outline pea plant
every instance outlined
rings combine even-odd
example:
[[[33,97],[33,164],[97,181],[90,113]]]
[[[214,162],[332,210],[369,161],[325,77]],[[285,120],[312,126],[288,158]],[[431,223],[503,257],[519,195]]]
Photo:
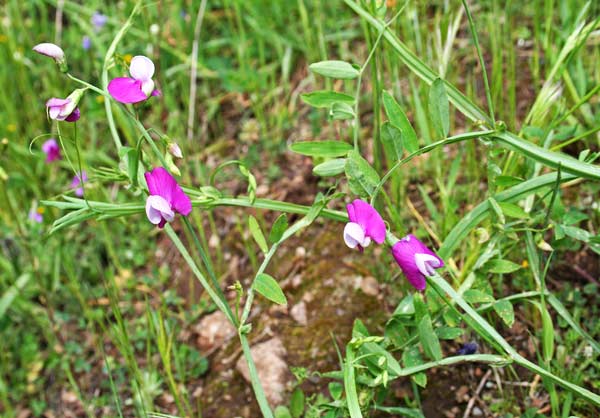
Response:
[[[180,146],[166,134],[145,125],[138,115],[139,106],[149,106],[163,94],[153,80],[155,67],[150,58],[138,54],[127,63],[117,59],[120,45],[140,7],[136,7],[114,39],[106,55],[99,85],[79,79],[69,72],[66,54],[59,46],[48,43],[37,45],[33,50],[54,59],[68,81],[77,87],[65,98],[50,98],[46,104],[48,118],[55,120],[59,141],[49,140],[42,146],[48,161],[72,155],[74,195],[42,203],[67,212],[53,223],[51,234],[92,219],[106,222],[122,216],[151,222],[168,236],[213,302],[235,328],[248,367],[255,398],[264,417],[274,417],[258,377],[247,337],[253,332],[250,316],[256,293],[276,304],[288,304],[277,280],[266,272],[279,247],[320,219],[344,224],[340,237],[357,258],[365,258],[373,245],[386,247],[414,291],[403,298],[385,326],[384,335],[372,335],[363,323],[356,320],[351,340],[346,344],[341,370],[325,374],[341,383],[332,390],[332,400],[315,405],[306,415],[360,417],[375,409],[396,413],[408,413],[402,408],[383,407],[376,401],[394,379],[410,378],[417,386],[427,386],[427,369],[471,362],[484,363],[495,367],[518,366],[540,376],[551,397],[552,411],[560,416],[559,388],[600,407],[600,395],[561,377],[550,365],[554,355],[554,333],[551,310],[561,317],[598,353],[600,346],[583,330],[565,308],[546,288],[545,275],[549,260],[540,250],[544,232],[554,225],[556,233],[572,233],[598,251],[599,237],[562,228],[552,219],[552,207],[562,184],[579,179],[600,180],[600,168],[592,163],[599,155],[587,151],[577,159],[527,140],[496,119],[488,80],[472,17],[465,2],[473,42],[480,60],[487,101],[485,110],[440,76],[405,46],[389,27],[403,9],[387,21],[385,4],[370,11],[354,0],[343,0],[378,35],[365,61],[361,65],[337,60],[317,61],[308,67],[315,77],[341,81],[355,93],[330,89],[309,92],[300,96],[307,105],[327,111],[330,119],[348,128],[348,135],[338,140],[294,142],[291,151],[314,159],[314,176],[337,179],[336,187],[317,195],[311,207],[256,197],[256,178],[240,161],[225,161],[216,168],[210,183],[198,186],[178,184],[179,164],[186,164]],[[454,225],[436,249],[408,231],[400,216],[391,186],[415,158],[445,147],[458,147],[470,141],[487,152],[487,195]],[[266,235],[256,219],[249,215],[247,227],[263,256],[250,287],[235,284],[236,299],[232,302],[225,296],[210,255],[197,235],[197,229],[188,216],[194,210],[212,210],[225,205],[281,212]],[[433,130],[431,142],[420,138],[395,94],[381,85],[377,95],[387,119],[380,124],[375,145],[384,151],[368,162],[370,140],[361,129],[361,86],[376,50],[385,41],[400,61],[429,87],[427,118]],[[86,146],[85,135],[75,133],[70,141],[61,132],[61,124],[75,124],[87,114],[78,104],[85,93],[104,97],[106,118],[119,159],[114,169],[84,169],[80,154]],[[509,328],[514,322],[513,302],[527,299],[542,317],[542,351],[538,363],[526,358],[503,337],[491,321],[491,311]],[[530,289],[496,298],[490,289],[475,286],[486,273],[508,274],[522,267],[502,257],[501,242],[516,234],[525,246],[525,252],[534,280]],[[236,166],[248,183],[247,195],[236,196],[214,186],[215,174],[229,166]],[[454,355],[444,356],[440,339],[454,340],[464,333],[463,322],[496,353],[478,353],[477,344],[468,344]],[[97,200],[89,184],[94,177],[106,184],[119,184],[129,203]],[[510,161],[501,169],[497,164],[497,149],[507,149],[513,160],[521,155],[533,163],[528,179],[515,177]],[[482,251],[461,267],[452,255],[466,238],[478,232]],[[582,25],[564,51],[564,57],[583,43],[593,26]],[[117,123],[133,124],[139,134],[138,141],[124,145]],[[452,135],[450,111],[459,111],[468,122],[468,130]],[[189,239],[184,243],[171,223],[179,222]],[[532,115],[543,115],[543,100],[533,106]],[[493,234],[479,227],[490,218],[493,222]],[[119,106],[126,120],[114,118],[114,106]],[[290,225],[287,215],[303,215]],[[300,416],[305,408],[292,408],[293,416]],[[334,209],[347,201],[346,210]],[[126,75],[110,78],[109,74]]]

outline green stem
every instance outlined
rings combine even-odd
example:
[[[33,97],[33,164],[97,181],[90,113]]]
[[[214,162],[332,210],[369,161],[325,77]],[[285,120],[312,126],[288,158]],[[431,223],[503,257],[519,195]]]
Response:
[[[247,362],[252,386],[254,391],[257,402],[264,418],[273,418],[273,415],[261,385],[256,368],[246,336],[241,332],[238,333],[244,356]]]
[[[219,296],[219,295],[210,285],[194,261],[187,249],[171,226],[170,224],[166,224],[164,229],[196,277],[207,292],[215,304],[228,318],[232,324],[236,324],[237,320],[232,314],[230,309]]]
[[[192,237],[192,239],[197,250],[208,273],[212,283],[219,297],[228,311],[227,315],[232,318],[236,318],[236,321],[232,324],[237,327],[238,326],[237,319],[233,313],[226,299],[218,282],[212,263],[210,259],[206,253],[198,238],[196,233],[189,220],[186,216],[182,216],[182,219]]]

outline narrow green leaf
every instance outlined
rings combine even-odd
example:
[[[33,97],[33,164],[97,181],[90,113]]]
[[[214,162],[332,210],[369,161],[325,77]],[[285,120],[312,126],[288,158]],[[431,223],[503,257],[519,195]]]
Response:
[[[249,228],[252,235],[255,241],[258,245],[262,252],[268,252],[268,246],[262,231],[257,220],[251,215],[249,215],[248,222]]]
[[[384,146],[387,155],[393,160],[401,160],[403,156],[403,142],[402,133],[399,128],[392,124],[388,121],[383,123],[381,130],[381,140]]]
[[[545,362],[549,362],[552,360],[554,351],[554,332],[553,322],[551,317],[546,307],[540,304],[540,308],[542,319],[542,349]]]
[[[400,106],[391,94],[386,91],[383,91],[382,98],[385,110],[389,120],[389,122],[400,130],[402,134],[403,144],[407,151],[410,153],[417,151],[419,147],[416,133],[406,115]]]
[[[313,72],[323,76],[338,79],[353,79],[358,77],[360,73],[354,66],[347,62],[336,60],[328,60],[310,64],[309,69]]]
[[[495,182],[496,180],[496,186],[501,187],[511,187],[524,181],[522,178],[511,176],[501,175],[496,177]]]
[[[515,318],[513,306],[511,302],[507,300],[499,300],[493,304],[493,308],[496,313],[508,327],[512,327],[514,323]]]
[[[329,177],[341,174],[344,170],[346,163],[346,158],[338,158],[336,159],[332,159],[319,164],[313,168],[313,174],[322,177]]]
[[[269,236],[269,242],[273,244],[278,243],[288,226],[287,215],[284,213],[277,218],[272,227]]]
[[[362,418],[362,415],[358,398],[356,386],[354,364],[355,355],[352,347],[349,343],[346,347],[346,359],[343,366],[344,368],[344,386],[346,394],[346,399],[347,405],[351,418]]]
[[[495,300],[492,296],[482,291],[475,289],[470,289],[465,291],[463,295],[464,299],[468,302],[472,304],[481,303],[489,303]]]
[[[306,103],[314,107],[319,108],[329,108],[335,103],[345,103],[351,105],[356,101],[354,97],[346,94],[333,91],[328,91],[314,91],[309,93],[301,94],[301,99]]]
[[[492,208],[498,219],[498,222],[503,225],[506,223],[505,217],[500,206],[496,200],[491,195],[488,199],[488,200]]]
[[[485,264],[485,270],[490,273],[501,274],[505,274],[513,272],[520,269],[521,267],[520,265],[515,263],[508,260],[498,259],[493,259]]]
[[[445,83],[441,78],[436,78],[431,85],[429,93],[429,111],[433,126],[439,138],[440,139],[447,138],[449,131],[449,106],[448,97],[446,91]]]
[[[264,273],[260,273],[256,278],[253,284],[254,290],[259,293],[266,298],[278,304],[283,305],[287,305],[287,300],[277,281],[271,276]]]
[[[400,376],[402,373],[402,369],[396,359],[386,350],[377,344],[369,342],[364,344],[361,349],[368,353],[372,353],[377,354],[386,358],[386,368],[389,374],[393,377]],[[375,360],[377,356],[369,357],[369,358]]]
[[[370,197],[380,180],[379,176],[370,164],[356,151],[353,150],[349,152],[346,160],[345,171],[350,189],[353,193],[365,198]]]
[[[354,108],[347,103],[334,103],[331,108],[330,112],[330,116],[332,120],[345,120],[354,119],[355,115]]]
[[[294,143],[290,147],[291,150],[297,153],[308,156],[315,156],[328,158],[345,156],[352,148],[350,144],[338,141],[302,141]]]
[[[305,407],[305,397],[304,393],[300,387],[296,387],[292,394],[290,402],[290,411],[292,418],[299,418],[303,415]]]
[[[425,315],[418,323],[417,327],[420,341],[426,355],[433,360],[440,360],[442,357],[442,353],[441,348],[438,337],[433,330],[431,319],[430,315]]]
[[[443,326],[445,327],[440,327],[435,329],[435,332],[439,339],[448,340],[453,340],[463,335],[464,334],[464,330],[460,328],[451,327]]]
[[[12,303],[22,290],[27,284],[31,278],[30,274],[26,273],[18,277],[14,284],[9,287],[2,295],[0,299],[0,319],[2,318]]]
[[[524,211],[521,207],[515,204],[508,202],[497,202],[505,216],[520,219],[527,219],[530,217],[528,213]]]

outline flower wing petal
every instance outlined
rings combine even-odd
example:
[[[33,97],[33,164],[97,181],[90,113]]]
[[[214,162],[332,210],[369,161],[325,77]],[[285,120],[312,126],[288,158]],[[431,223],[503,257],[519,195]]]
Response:
[[[386,233],[386,229],[384,221],[377,211],[368,203],[359,199],[357,199],[352,203],[355,221],[354,221],[363,227],[366,236],[370,237],[379,244],[381,244],[385,241]]]
[[[355,248],[363,243],[365,239],[365,233],[362,227],[356,223],[352,222],[348,222],[345,226],[343,234],[345,244],[351,249]]]
[[[120,78],[115,78],[110,81],[107,88],[111,96],[116,100],[122,103],[137,103],[146,100],[147,98],[146,94],[141,90],[142,83],[141,81],[126,77],[118,77]]]

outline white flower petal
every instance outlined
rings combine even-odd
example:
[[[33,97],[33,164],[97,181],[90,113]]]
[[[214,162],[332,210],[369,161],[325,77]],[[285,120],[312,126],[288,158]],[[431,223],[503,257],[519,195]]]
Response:
[[[141,88],[145,95],[148,97],[151,95],[154,90],[154,84],[153,80],[145,80],[147,81],[143,81],[142,84]]]
[[[170,223],[174,218],[175,214],[170,205],[162,196],[156,195],[152,195],[147,198],[146,205],[146,212],[147,216],[151,223],[155,224],[159,224],[163,218]]]
[[[423,253],[416,253],[414,257],[416,266],[423,275],[428,276],[433,276],[435,268],[439,267],[440,263],[439,259],[432,255]]]
[[[148,58],[144,56],[136,56],[132,58],[130,66],[130,73],[133,78],[137,80],[143,81],[147,81],[151,79],[155,71],[155,67],[152,61]]]
[[[350,222],[345,225],[343,236],[346,244],[349,248],[354,248],[359,245],[364,246],[363,244],[365,240],[365,233],[361,226],[356,223]],[[367,236],[367,238],[370,244],[370,240]]]

